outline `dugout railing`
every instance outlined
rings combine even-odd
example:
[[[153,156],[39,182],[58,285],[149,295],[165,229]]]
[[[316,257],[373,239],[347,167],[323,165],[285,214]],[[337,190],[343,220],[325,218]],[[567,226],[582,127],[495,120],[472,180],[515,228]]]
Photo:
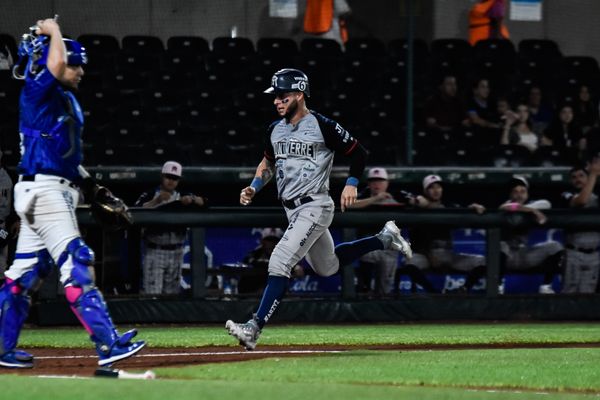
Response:
[[[430,210],[358,211],[354,210],[343,213],[337,213],[332,224],[332,228],[342,228],[345,240],[354,238],[356,229],[379,227],[392,218],[400,227],[428,226],[430,227],[475,228],[486,230],[486,254],[487,260],[486,283],[486,296],[497,296],[500,266],[500,229],[532,229],[541,227],[534,220],[531,214],[496,211],[488,211],[480,215],[468,209],[454,209],[450,210]],[[217,207],[193,212],[151,210],[135,208],[131,209],[135,222],[132,230],[147,226],[184,226],[190,228],[192,297],[197,299],[206,297],[205,283],[207,272],[204,255],[205,228],[214,227],[258,227],[287,226],[287,221],[281,208],[270,208]],[[600,229],[600,210],[581,210],[556,209],[544,211],[549,218],[542,228],[584,229],[593,230]],[[342,268],[342,298],[347,299],[355,298],[354,269],[351,264]],[[78,209],[78,219],[82,225],[98,226],[88,209],[84,207]],[[138,246],[134,241],[130,241],[133,246]]]

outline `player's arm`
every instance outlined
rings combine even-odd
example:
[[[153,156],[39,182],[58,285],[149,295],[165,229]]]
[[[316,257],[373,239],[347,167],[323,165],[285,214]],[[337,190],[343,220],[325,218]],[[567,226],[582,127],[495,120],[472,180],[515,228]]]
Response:
[[[67,65],[67,54],[65,46],[63,42],[63,37],[58,24],[55,19],[47,19],[43,20],[39,20],[36,24],[38,28],[36,31],[37,34],[49,36],[50,38],[50,42],[46,64],[47,68],[50,72],[57,80],[61,80],[64,75]]]
[[[275,167],[273,162],[269,159],[267,153],[265,155],[259,164],[256,170],[254,179],[252,180],[251,184],[243,189],[240,194],[240,204],[244,205],[248,205],[251,203],[252,199],[256,193],[262,189],[270,180],[273,176],[275,171]]]
[[[596,158],[589,164],[588,178],[587,182],[580,192],[572,197],[571,198],[569,203],[571,207],[584,207],[588,202],[596,184],[598,174],[600,174],[600,158]]]
[[[541,208],[550,208],[548,207],[542,207],[543,204],[544,206],[550,202],[544,201],[540,201],[539,205],[523,205],[519,203],[515,202],[507,202],[498,207],[502,210],[512,212],[523,212],[532,213],[536,219],[539,224],[544,224],[547,220],[547,216],[538,209]]]

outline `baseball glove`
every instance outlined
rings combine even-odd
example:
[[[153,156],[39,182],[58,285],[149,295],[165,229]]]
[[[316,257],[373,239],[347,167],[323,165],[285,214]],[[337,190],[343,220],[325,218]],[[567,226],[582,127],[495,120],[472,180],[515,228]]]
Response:
[[[96,220],[106,227],[112,228],[116,230],[127,228],[133,224],[133,218],[124,202],[119,198],[113,195],[111,191],[105,187],[97,185],[94,189],[93,194],[93,198],[91,202],[91,210]]]

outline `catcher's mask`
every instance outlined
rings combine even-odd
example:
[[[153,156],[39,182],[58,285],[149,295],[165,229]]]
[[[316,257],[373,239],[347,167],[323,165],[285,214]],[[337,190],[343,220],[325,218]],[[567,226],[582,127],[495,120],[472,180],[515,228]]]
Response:
[[[263,92],[270,94],[274,93],[297,92],[305,93],[306,97],[310,97],[309,84],[307,75],[297,69],[286,68],[278,71],[274,74],[271,80],[271,86]]]
[[[28,73],[36,74],[42,67],[46,65],[50,46],[50,37],[43,35],[35,35],[33,32],[28,34],[24,34],[18,48],[18,60],[13,69],[13,76],[18,79],[25,79]],[[67,54],[67,64],[71,66],[79,66],[87,64],[88,61],[86,49],[78,42],[71,39],[63,38]]]

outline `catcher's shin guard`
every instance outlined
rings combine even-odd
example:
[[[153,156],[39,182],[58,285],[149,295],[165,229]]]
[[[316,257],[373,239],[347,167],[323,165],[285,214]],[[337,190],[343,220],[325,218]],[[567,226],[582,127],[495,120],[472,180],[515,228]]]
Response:
[[[21,329],[28,315],[30,304],[30,297],[26,295],[22,288],[13,280],[7,279],[6,283],[0,289],[0,356],[15,350]]]

